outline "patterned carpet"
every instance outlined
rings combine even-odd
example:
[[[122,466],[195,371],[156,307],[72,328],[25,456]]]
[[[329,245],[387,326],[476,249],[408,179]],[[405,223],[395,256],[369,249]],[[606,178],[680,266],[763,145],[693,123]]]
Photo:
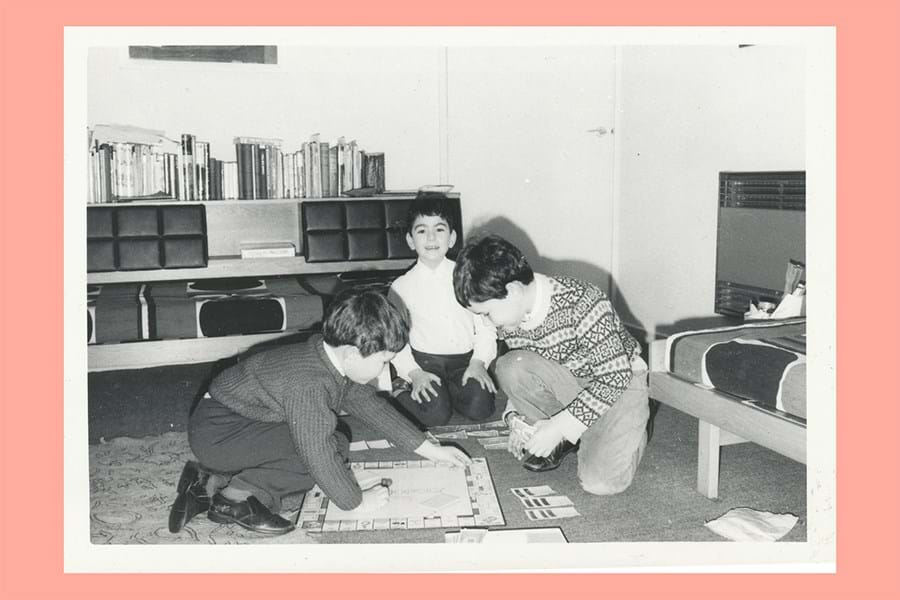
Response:
[[[185,462],[193,457],[184,432],[171,432],[156,436],[137,439],[120,437],[98,444],[92,444],[89,449],[91,513],[90,530],[91,542],[95,544],[260,544],[270,543],[291,544],[317,543],[315,539],[298,530],[286,535],[273,537],[260,536],[237,526],[221,525],[210,522],[203,514],[196,516],[178,535],[168,532],[168,513],[176,494],[175,487]],[[290,518],[287,512],[299,508],[300,495],[285,499],[285,516]]]

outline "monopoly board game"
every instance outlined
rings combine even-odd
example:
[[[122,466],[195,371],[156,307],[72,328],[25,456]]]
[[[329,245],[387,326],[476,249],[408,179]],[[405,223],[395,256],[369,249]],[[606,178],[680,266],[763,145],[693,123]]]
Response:
[[[453,464],[423,460],[351,462],[351,468],[363,488],[369,482],[387,478],[391,480],[389,502],[375,511],[365,512],[359,510],[345,511],[330,502],[317,485],[306,494],[297,517],[297,526],[309,532],[353,531],[398,529],[448,528],[505,525],[486,459],[473,457],[472,465],[461,467]]]

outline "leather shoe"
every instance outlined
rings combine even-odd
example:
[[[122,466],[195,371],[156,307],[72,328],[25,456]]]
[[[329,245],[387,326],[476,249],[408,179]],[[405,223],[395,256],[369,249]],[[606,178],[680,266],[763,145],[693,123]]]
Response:
[[[208,474],[200,471],[196,462],[188,461],[184,467],[177,486],[177,496],[170,510],[169,519],[169,532],[178,533],[193,517],[209,508],[209,498],[205,487]]]
[[[559,467],[564,457],[577,450],[579,444],[573,444],[564,440],[546,457],[539,457],[529,454],[523,463],[523,467],[529,471],[538,472],[542,472],[552,470]]]
[[[294,529],[294,525],[286,519],[272,512],[253,495],[242,501],[234,501],[227,498],[220,493],[216,493],[213,497],[207,515],[210,520],[217,523],[228,524],[235,523],[253,532],[270,535],[280,535],[288,533]]]

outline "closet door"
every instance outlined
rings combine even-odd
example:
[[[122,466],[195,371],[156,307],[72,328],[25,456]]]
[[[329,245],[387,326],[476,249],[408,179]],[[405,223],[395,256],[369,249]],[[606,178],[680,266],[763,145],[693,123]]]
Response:
[[[615,48],[599,46],[532,46],[514,47],[449,47],[446,65],[446,108],[447,180],[462,194],[467,233],[481,225],[509,238],[529,254],[536,269],[588,278],[608,289],[613,228],[614,144],[613,125],[615,101]]]

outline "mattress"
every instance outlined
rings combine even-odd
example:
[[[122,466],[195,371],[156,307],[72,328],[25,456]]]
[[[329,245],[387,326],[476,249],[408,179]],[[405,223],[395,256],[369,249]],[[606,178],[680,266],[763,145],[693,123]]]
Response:
[[[141,284],[88,286],[88,344],[223,336],[304,330],[320,323],[323,314],[322,297],[305,291],[296,278],[234,278],[196,281],[184,281]]]
[[[669,336],[666,346],[666,369],[676,376],[704,387],[728,394],[742,401],[774,414],[806,422],[806,319],[802,318],[744,324],[739,326],[689,331]]]

